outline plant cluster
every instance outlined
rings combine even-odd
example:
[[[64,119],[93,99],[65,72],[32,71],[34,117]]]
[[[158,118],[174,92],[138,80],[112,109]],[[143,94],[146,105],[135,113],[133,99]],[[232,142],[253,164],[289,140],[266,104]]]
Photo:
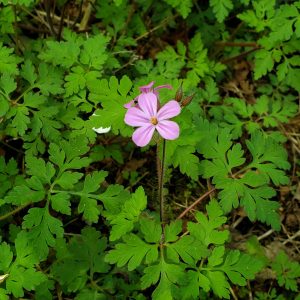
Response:
[[[297,283],[300,273],[300,264],[283,248],[270,256],[255,236],[237,246],[234,237],[234,219],[236,215],[279,236],[283,220],[281,210],[295,189],[296,181],[290,170],[299,168],[299,158],[292,157],[285,128],[298,114],[300,88],[300,2],[267,0],[211,0],[207,2],[168,0],[154,2],[141,0],[65,1],[2,0],[0,6],[0,299],[74,299],[78,300],[101,299],[244,299],[250,292],[253,299],[300,299]],[[289,196],[282,200],[281,188],[288,188]],[[154,146],[157,146],[157,176],[155,168]],[[260,275],[269,288],[259,287]],[[251,284],[256,284],[258,291],[251,291]],[[297,239],[297,235],[288,238],[290,243]]]

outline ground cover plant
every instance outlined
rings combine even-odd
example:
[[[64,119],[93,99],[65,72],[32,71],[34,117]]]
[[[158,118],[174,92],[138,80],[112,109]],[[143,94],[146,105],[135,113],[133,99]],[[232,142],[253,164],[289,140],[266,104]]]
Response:
[[[60,0],[56,1],[4,0],[0,4],[0,299],[74,299],[78,300],[101,299],[300,299],[298,288],[300,269],[299,260],[300,186],[299,181],[300,125],[299,110],[300,88],[300,1],[250,0],[164,1],[130,0]]]

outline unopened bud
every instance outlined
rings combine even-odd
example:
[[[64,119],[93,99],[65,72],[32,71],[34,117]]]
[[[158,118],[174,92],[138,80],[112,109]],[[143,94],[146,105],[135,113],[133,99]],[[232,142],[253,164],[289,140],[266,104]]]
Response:
[[[181,103],[181,107],[184,107],[190,104],[192,100],[195,95],[195,93],[189,96],[184,99],[183,100]]]
[[[177,91],[176,90],[175,100],[178,102],[180,102],[183,96],[182,81],[181,83]]]

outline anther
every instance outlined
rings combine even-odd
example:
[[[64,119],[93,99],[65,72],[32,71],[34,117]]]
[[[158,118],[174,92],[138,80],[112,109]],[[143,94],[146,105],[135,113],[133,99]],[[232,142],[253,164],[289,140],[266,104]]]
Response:
[[[151,124],[156,125],[158,124],[158,121],[156,117],[152,117],[150,120]]]

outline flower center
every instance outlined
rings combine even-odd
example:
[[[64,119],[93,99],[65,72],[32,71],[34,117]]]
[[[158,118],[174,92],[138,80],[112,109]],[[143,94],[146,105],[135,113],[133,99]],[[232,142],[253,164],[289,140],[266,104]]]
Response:
[[[150,122],[152,123],[150,124],[157,125],[158,123],[158,121],[156,117],[151,117]]]

